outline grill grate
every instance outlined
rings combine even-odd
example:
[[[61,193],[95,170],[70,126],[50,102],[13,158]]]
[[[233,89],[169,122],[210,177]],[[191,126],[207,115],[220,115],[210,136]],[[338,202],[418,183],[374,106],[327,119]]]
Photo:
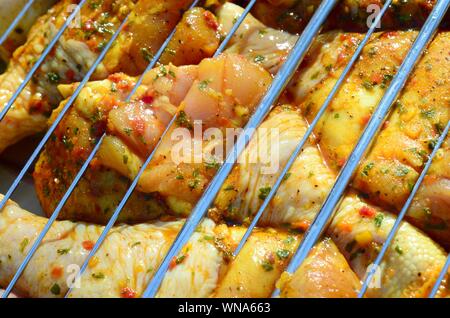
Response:
[[[206,214],[208,209],[231,171],[235,162],[248,143],[254,131],[262,122],[290,80],[331,11],[338,2],[337,0],[324,0],[316,11],[273,81],[269,89],[226,159],[192,211],[144,292],[143,297],[154,297],[169,267],[169,263],[182,249]],[[404,61],[379,104],[356,146],[343,168],[319,213],[304,237],[287,270],[291,274],[300,266],[331,220],[344,192],[358,165],[388,114],[393,103],[401,91],[412,70],[437,29],[450,4],[450,0],[438,0]],[[331,91],[287,163],[268,195],[265,199],[233,254],[239,253],[270,201],[276,193],[281,183],[297,157],[301,152],[308,138],[340,88],[392,1],[387,0]],[[112,36],[73,94],[30,157],[6,193],[0,204],[1,211],[69,109],[128,21],[127,16]],[[53,212],[47,223],[33,244],[2,296],[5,299],[10,293],[54,222],[99,149],[106,134],[103,134]],[[82,275],[88,265],[89,261],[99,249],[137,185],[139,179],[152,159],[159,145],[176,119],[175,115],[160,138],[156,146],[144,163],[83,264],[78,275]],[[433,159],[449,131],[449,122],[440,137],[409,197],[398,216],[394,225],[374,264],[380,264],[431,164]],[[82,0],[50,42],[16,91],[0,113],[1,122],[20,94],[87,0]],[[175,28],[162,45],[136,83],[126,100],[130,100],[142,82],[144,75],[155,66],[175,33]],[[213,56],[220,55],[257,1],[250,0],[245,9]],[[0,38],[0,46],[30,7],[34,1],[29,0],[5,32]],[[450,264],[450,255],[429,297],[434,298]],[[358,297],[363,297],[374,274],[374,268],[366,277]],[[194,0],[191,4],[190,9],[198,5],[200,1]],[[276,290],[273,295],[277,296],[280,291]],[[70,295],[70,288],[65,296]]]

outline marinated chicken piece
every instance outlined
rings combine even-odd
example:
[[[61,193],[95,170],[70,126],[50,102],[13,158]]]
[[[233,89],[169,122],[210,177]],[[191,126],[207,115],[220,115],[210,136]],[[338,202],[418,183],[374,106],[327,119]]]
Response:
[[[361,164],[353,185],[376,203],[395,211],[401,209],[426,161],[438,136],[449,119],[448,82],[450,75],[447,51],[449,32],[440,32],[418,65],[396,105],[394,113],[390,116],[367,159]],[[319,138],[321,148],[327,156],[328,163],[337,170],[346,160],[408,49],[415,36],[414,32],[404,33],[389,33],[376,34],[366,48],[362,57],[327,112],[316,130]],[[363,35],[350,33],[328,32],[315,41],[289,90],[294,99],[299,104],[309,121],[313,119],[341,73]],[[430,234],[446,247],[450,244],[450,233],[447,223],[447,214],[449,197],[447,179],[449,168],[444,159],[438,159],[442,164],[434,164],[433,173],[438,180],[428,177],[415,202],[409,219],[418,227]],[[238,34],[239,38],[234,46],[249,59],[253,59],[255,52],[264,52],[261,56],[279,53],[280,43],[262,39],[254,44],[246,39],[245,35],[263,28],[262,24],[250,16]],[[237,5],[224,5],[218,15],[221,22],[225,16],[233,16],[234,12],[242,12]],[[268,30],[271,39],[282,38],[283,31]],[[440,158],[446,157],[447,149],[441,152]],[[271,66],[263,62],[262,66],[270,69]],[[287,48],[283,53],[287,55],[291,48]],[[420,82],[419,78],[428,79]]]
[[[238,128],[243,126],[270,84],[271,76],[259,66],[233,54],[226,54],[214,59],[205,59],[197,66],[176,67],[172,65],[158,67],[145,75],[143,83],[130,103],[122,103],[119,95],[127,93],[134,81],[121,75],[113,75],[110,80],[91,84],[83,90],[72,109],[56,130],[54,139],[48,143],[36,166],[34,175],[37,193],[45,212],[50,215],[92,148],[96,139],[106,130],[107,134],[98,155],[62,211],[61,218],[100,222],[107,222],[144,160],[152,150],[173,115],[178,111],[178,120],[158,149],[153,160],[139,181],[138,188],[121,215],[118,221],[137,222],[153,219],[164,213],[170,212],[180,215],[187,215],[216,171],[234,139],[234,135],[226,134],[226,128]],[[198,143],[199,138],[208,139],[198,153],[193,143]]]
[[[250,60],[258,63],[272,74],[276,74],[286,58],[288,54],[297,41],[298,37],[283,31],[277,30],[267,27],[249,14],[238,29],[229,44],[230,46],[226,51],[243,55]],[[231,3],[225,3],[217,12],[218,21],[219,21],[222,33],[226,35],[230,32],[234,22],[243,13],[244,9]]]
[[[263,1],[258,1],[253,11],[254,15],[265,24],[274,28],[279,28],[292,33],[298,33],[302,31],[320,4],[320,0],[267,0]],[[383,4],[382,1],[352,0],[339,1],[327,21],[324,29],[336,29],[355,30],[365,32],[368,28],[368,20],[373,19],[375,13],[379,12]],[[435,0],[394,0],[390,8],[385,15],[380,26],[384,29],[401,28],[407,28],[420,26],[425,20],[436,2]],[[374,4],[378,6],[375,9]]]
[[[173,241],[181,225],[180,221],[154,224],[143,224],[132,226],[123,225],[115,227],[109,234],[102,246],[79,281],[75,283],[71,297],[121,297],[126,298],[139,297]],[[19,293],[32,297],[63,297],[68,288],[68,283],[72,283],[78,270],[102,231],[102,226],[64,221],[57,221],[53,226],[15,287]],[[222,259],[212,240],[214,224],[210,221],[205,221],[200,231],[196,232],[182,255],[175,259],[158,295],[162,297],[206,297],[212,292],[216,284]],[[0,215],[0,261],[0,286],[6,286],[47,220],[23,210],[11,201]]]
[[[361,282],[349,266],[346,260],[339,251],[335,244],[329,239],[325,239],[312,249],[311,254],[301,266],[291,275],[285,273],[279,281],[280,297],[287,298],[355,298],[361,287]]]
[[[139,1],[132,13],[126,32],[121,33],[118,39],[119,44],[114,46],[106,55],[104,64],[108,66],[109,73],[124,72],[131,75],[141,75],[146,68],[148,64],[172,31],[176,26],[176,33],[165,50],[159,61],[162,65],[172,63],[177,66],[182,65],[197,64],[204,58],[212,56],[219,45],[220,35],[216,18],[211,12],[201,8],[194,8],[182,14],[192,2],[191,0],[171,1],[153,0],[149,1]]]
[[[55,106],[60,102],[61,98],[56,88],[57,84],[82,80],[83,76],[95,60],[99,51],[99,44],[108,38],[132,7],[132,2],[128,0],[104,0],[100,6],[87,5],[83,7],[80,16],[82,28],[78,27],[69,28],[46,60],[41,66],[14,104],[12,108],[0,124],[0,152],[10,145],[25,137],[36,133],[45,130],[47,117]],[[70,14],[72,4],[72,0],[65,0],[59,2],[40,18],[30,31],[26,43],[15,51],[4,74],[0,75],[0,105],[5,106],[28,72]],[[107,72],[103,64],[98,67],[92,78],[106,78]]]
[[[255,229],[238,256],[230,263],[225,274],[221,278],[218,288],[214,292],[213,297],[226,298],[254,298],[252,297],[265,298],[270,297],[275,287],[276,282],[288,264],[290,259],[298,245],[300,238],[298,235],[293,235],[283,231],[278,232],[273,229]],[[216,226],[216,240],[224,245],[225,250],[232,252],[236,248],[245,232],[246,228],[230,228],[224,225]]]
[[[264,158],[274,158],[270,162],[278,159],[280,168],[284,166],[293,150],[306,130],[306,124],[297,111],[285,106],[276,108],[256,133],[257,138],[252,140],[222,188],[215,202],[215,210],[211,217],[222,214],[226,218],[230,218],[234,221],[246,222],[253,217],[273,185],[282,168],[269,170]],[[306,145],[287,175],[279,190],[262,217],[260,224],[276,227],[284,226],[303,231],[308,229],[330,190],[335,179],[335,173],[325,163],[314,143],[312,139]],[[385,297],[425,297],[433,285],[445,261],[446,255],[445,251],[421,232],[406,222],[403,222],[395,241],[391,246],[381,266],[381,289],[375,290],[370,296]],[[359,278],[363,279],[367,268],[374,260],[381,245],[386,239],[395,219],[391,214],[364,202],[353,194],[347,194],[327,232],[345,256]],[[278,138],[271,140],[262,136],[271,131],[279,131]],[[249,164],[244,158],[255,158]],[[268,148],[268,140],[273,143]],[[279,156],[273,157],[273,152]]]
[[[354,187],[368,195],[372,201],[390,208],[401,209],[434,147],[436,141],[450,119],[450,32],[442,32],[437,35],[411,76],[395,106],[394,111],[387,121],[366,158],[361,164],[353,182]],[[445,208],[445,202],[450,202],[450,194],[444,182],[434,183],[434,191],[438,191],[440,199],[435,204],[444,204],[440,211],[447,210],[447,213],[441,213],[433,214],[433,224],[445,224],[450,217],[450,210]],[[445,176],[449,176],[450,172],[449,164],[434,165],[435,173]],[[420,219],[416,219],[416,225],[425,231],[429,229],[429,221],[424,213]],[[386,54],[379,52],[381,59],[386,60]],[[450,236],[450,229],[446,228],[445,232]],[[449,152],[448,147],[441,152]]]
[[[169,34],[181,17],[181,13],[173,8],[185,8],[191,1],[162,1],[158,0],[148,1],[139,1],[135,7],[136,0],[103,0],[89,3],[82,8],[80,17],[74,20],[74,25],[67,29],[50,55],[41,66],[0,125],[0,152],[10,145],[27,136],[45,130],[47,117],[62,99],[56,85],[72,83],[81,80],[127,14],[133,10],[129,20],[117,41],[93,75],[91,80],[100,80],[115,72],[125,72],[131,75],[141,74],[156,51]],[[65,0],[59,2],[33,26],[26,43],[15,52],[5,73],[0,78],[0,104],[5,105],[47,45],[63,24],[65,19],[73,9],[72,0]],[[219,39],[216,20],[211,12],[196,8],[186,13],[183,22],[163,58],[164,63],[173,60],[178,64],[197,63],[205,57],[211,56],[218,45]],[[182,36],[191,41],[179,41]],[[144,34],[147,42],[141,43]],[[137,66],[130,59],[137,60]],[[153,48],[145,46],[151,43]]]
[[[375,108],[378,104],[397,69],[406,55],[417,34],[414,30],[404,32],[376,33],[364,49],[360,58],[350,73],[347,80],[342,86],[318,124],[315,130],[321,148],[329,164],[337,170],[343,165],[352,150]],[[332,32],[323,35],[314,43],[290,89],[294,99],[294,104],[299,104],[307,120],[312,121],[345,67],[364,35],[364,34]]]
[[[421,232],[406,222],[402,222],[398,232],[375,275],[374,287],[368,291],[367,296],[372,297],[392,297],[396,298],[427,297],[435,283],[448,254],[439,246]],[[395,221],[395,216],[371,205],[364,203],[356,195],[348,194],[342,203],[329,229],[328,233],[349,261],[353,269],[362,280],[367,270],[374,260],[382,245],[385,241]],[[448,280],[447,274],[437,297],[445,297],[449,295]]]
[[[42,1],[35,1],[24,16],[18,23],[12,32],[8,36],[4,43],[0,47],[0,59],[7,61],[13,52],[17,47],[25,42],[29,30],[38,17],[45,13],[55,2],[55,0],[46,0]],[[3,35],[4,33],[16,17],[27,2],[27,0],[8,0],[0,2],[0,35]]]
[[[450,138],[448,137],[434,159],[430,169],[412,203],[407,215],[410,221],[417,226],[424,229],[428,234],[448,249],[450,248],[450,154]]]
[[[113,228],[79,280],[74,282],[75,275],[103,229],[102,226],[64,221],[56,221],[14,288],[21,295],[36,297],[62,297],[66,292],[70,283],[74,284],[70,297],[121,297],[125,298],[140,297],[163,258],[183,222],[178,221],[133,225],[120,225]],[[245,228],[216,225],[206,218],[179,255],[173,259],[156,297],[269,297],[280,274],[285,268],[299,241],[298,235],[272,229],[256,229],[242,252],[235,261],[229,257],[244,233]],[[22,209],[10,200],[0,215],[0,286],[5,287],[31,247],[35,238],[46,222],[45,218],[36,216]],[[328,249],[319,254],[313,254],[311,262],[341,262],[342,255]],[[344,291],[353,288],[345,284],[342,279],[332,276],[329,283]],[[305,288],[312,290],[322,288],[321,282],[311,281],[304,284]],[[312,269],[318,276],[327,276],[326,268]],[[308,275],[312,275],[308,269]]]
[[[232,172],[225,182],[215,201],[215,208],[218,215],[227,220],[238,222],[245,222],[252,219],[262,202],[266,197],[279,174],[307,129],[306,123],[297,110],[287,105],[275,108],[257,130],[254,137],[242,154]],[[259,224],[263,226],[280,226],[287,225],[301,231],[306,230],[318,212],[335,179],[334,173],[325,165],[320,152],[311,138],[291,169],[297,175],[288,174],[267,210],[263,215]]]
[[[361,191],[374,203],[394,211],[400,211],[425,164],[436,140],[449,120],[449,99],[448,99],[450,68],[448,51],[450,34],[446,32],[439,32],[413,72],[402,93],[394,106],[394,111],[387,120],[368,155],[361,164],[355,176],[353,187]],[[376,34],[366,47],[362,55],[345,83],[325,113],[315,131],[319,140],[319,144],[329,165],[337,170],[342,166],[353,149],[364,128],[415,37],[416,31],[394,32]],[[313,119],[332,88],[360,38],[357,34],[337,34],[334,38],[329,36],[330,41],[313,47],[307,59],[291,89],[296,101],[309,121]],[[437,183],[433,189],[443,196],[436,204],[447,202],[445,183]],[[427,233],[429,220],[423,214],[421,220],[415,219],[415,224]],[[433,220],[433,224],[443,224],[448,217],[438,215]],[[445,204],[441,211],[446,211]],[[443,170],[440,174],[447,174]],[[444,164],[441,169],[447,168]]]

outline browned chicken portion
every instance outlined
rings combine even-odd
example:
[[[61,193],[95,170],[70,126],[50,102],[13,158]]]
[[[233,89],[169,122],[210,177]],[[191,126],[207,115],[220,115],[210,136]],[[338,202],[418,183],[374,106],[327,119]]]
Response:
[[[335,244],[329,239],[325,239],[313,248],[310,255],[294,274],[290,275],[285,274],[281,277],[280,284],[280,297],[295,298],[355,298],[361,286],[361,282],[350,267],[346,260],[339,251]]]

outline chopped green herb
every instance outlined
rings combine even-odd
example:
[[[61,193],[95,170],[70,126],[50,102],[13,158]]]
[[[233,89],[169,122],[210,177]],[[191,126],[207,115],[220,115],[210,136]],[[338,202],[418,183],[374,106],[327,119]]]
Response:
[[[255,64],[256,63],[260,63],[264,61],[265,59],[265,57],[261,55],[257,55],[254,59]]]
[[[181,264],[184,260],[186,257],[185,255],[181,255],[181,256],[176,257],[175,262],[177,265]]]
[[[91,0],[89,3],[89,8],[94,9],[92,10],[99,8],[102,4],[103,0]]]
[[[57,252],[60,256],[61,255],[68,254],[70,250],[71,249],[68,248],[64,249],[58,249]]]
[[[56,73],[52,72],[48,72],[50,73],[47,73],[47,79],[48,79],[50,83],[57,84],[60,80],[60,76]]]
[[[396,172],[396,176],[401,177],[405,176],[411,171],[406,167],[402,166],[398,166],[400,167],[397,167]]]
[[[52,294],[57,295],[59,295],[61,291],[60,286],[56,283],[54,283],[51,288],[50,290]]]
[[[132,132],[132,129],[130,128],[124,128],[124,131],[127,136],[130,136]]]
[[[97,273],[92,273],[92,277],[96,279],[104,279],[105,277],[106,276],[102,273],[101,272]]]
[[[382,224],[384,217],[385,216],[381,213],[379,213],[375,216],[374,220],[375,226],[378,228],[380,228]]]
[[[29,239],[28,238],[24,238],[20,244],[20,252],[22,252],[22,254],[29,243]]]
[[[436,139],[432,139],[428,141],[428,147],[430,150],[434,150],[434,148],[435,148],[437,144],[437,140]]]
[[[211,80],[204,80],[202,81],[198,84],[198,86],[199,90],[203,91],[207,89],[208,85],[211,83]]]
[[[285,259],[289,257],[290,253],[290,251],[285,249],[280,249],[282,250],[278,250],[276,253],[279,259]]]
[[[288,236],[284,241],[284,243],[288,245],[292,244],[295,240],[295,238],[291,236]]]
[[[170,70],[168,72],[170,76],[173,76],[171,77],[176,78],[176,75],[174,71]]]
[[[436,114],[436,111],[433,109],[429,109],[431,110],[421,110],[421,116],[425,118],[429,119],[433,118]]]
[[[362,85],[363,85],[364,88],[368,90],[371,90],[374,86],[375,85],[371,82],[367,80],[364,80]]]
[[[176,55],[176,50],[172,49],[168,47],[166,47],[164,51],[171,55]]]
[[[149,62],[153,59],[153,55],[149,50],[148,48],[141,48],[140,50],[141,54],[145,61]]]
[[[106,42],[105,41],[101,41],[98,45],[97,48],[99,51],[104,50],[102,49],[106,46]]]
[[[181,180],[185,178],[184,177],[182,174],[177,174],[176,177],[177,180]]]
[[[111,87],[111,92],[117,92],[117,87],[116,83],[112,82]]]
[[[289,172],[288,173],[287,172],[283,178],[283,181],[285,181],[289,179],[292,174],[293,173]]]
[[[212,160],[208,162],[205,162],[205,167],[208,169],[216,169],[216,170],[220,168],[220,163],[215,160],[215,158],[212,158]]]
[[[126,164],[128,163],[128,156],[127,155],[123,155],[123,159],[122,157],[123,161],[123,163]]]
[[[235,190],[234,186],[233,185],[229,185],[225,187],[224,190],[225,191],[230,191]]]
[[[369,175],[369,171],[374,167],[374,163],[372,162],[369,163],[364,167],[362,172],[360,173],[364,176],[368,176]]]
[[[194,128],[193,127],[192,122],[191,124],[190,120],[187,115],[184,111],[180,111],[177,117],[176,122],[178,126],[183,127],[190,129]]]
[[[195,180],[190,180],[188,183],[188,187],[192,190],[196,188],[197,188],[198,185],[200,181],[197,179],[193,179]]]
[[[270,192],[271,191],[271,187],[264,187],[259,189],[259,196],[258,194],[259,199],[263,200],[266,199],[266,198]]]
[[[134,243],[130,246],[133,247],[137,246],[142,244],[141,243],[140,241],[139,241]]]
[[[396,245],[395,250],[399,255],[403,255],[404,252],[403,251],[400,246]]]
[[[263,269],[267,272],[272,271],[274,268],[273,264],[271,264],[271,263],[267,261],[263,261],[261,265],[262,265]]]
[[[68,150],[72,150],[74,145],[73,144],[70,139],[70,138],[65,135],[62,138],[62,142],[66,149]]]

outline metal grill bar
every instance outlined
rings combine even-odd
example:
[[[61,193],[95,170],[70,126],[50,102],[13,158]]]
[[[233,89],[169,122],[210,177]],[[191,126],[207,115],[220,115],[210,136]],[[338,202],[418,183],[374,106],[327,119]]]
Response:
[[[373,138],[376,134],[387,116],[392,105],[406,82],[418,59],[435,33],[450,4],[450,0],[439,0],[434,7],[397,73],[379,104],[353,151],[340,173],[319,213],[306,233],[296,253],[285,271],[292,273],[301,265],[330,222],[346,188],[361,160],[371,143]],[[272,296],[276,296],[280,293],[277,289]]]
[[[177,116],[176,114],[171,120],[159,139],[153,150],[141,167],[138,172],[121,201],[119,204],[97,240],[94,246],[83,263],[78,274],[78,278],[84,273],[91,259],[99,249],[117,220],[122,210],[135,189],[140,178],[153,158],[156,151],[164,138],[176,120]],[[229,33],[216,51],[214,56],[221,54],[232,37],[255,3],[255,1],[251,1],[247,6],[238,21],[233,26],[233,31]],[[144,73],[140,78],[127,98],[128,102],[142,81],[144,74],[155,66],[177,29],[174,29],[171,34],[149,64]],[[76,185],[88,166],[86,164],[79,172],[72,184]],[[91,153],[88,159],[88,163],[92,160],[99,149],[99,143]],[[72,290],[71,287],[66,293],[65,297],[69,296]],[[191,8],[197,5],[198,1],[194,1],[191,6]],[[102,139],[107,135],[103,134]]]
[[[58,204],[51,216],[35,241],[21,264],[16,272],[2,296],[2,298],[7,298],[36,251],[50,229],[63,207],[65,203],[74,189],[76,184],[72,183]],[[128,20],[128,15],[120,25],[95,61],[66,104],[61,119],[63,118],[65,113],[70,107],[76,99],[82,89],[88,81],[90,77],[99,65],[127,22]],[[86,161],[83,165],[83,167],[90,164]],[[42,146],[42,148],[45,144],[45,141]],[[55,126],[56,129],[57,124]]]
[[[274,196],[275,196],[286,175],[294,163],[317,124],[344,82],[348,74],[359,57],[363,49],[369,40],[383,16],[392,2],[392,0],[387,0],[382,9],[372,24],[364,38],[358,46],[355,52],[324,102],[313,121],[310,124],[307,130],[298,145],[295,149],[269,193],[261,205],[233,254],[236,257],[244,246],[256,225]]]
[[[2,121],[13,104],[31,79],[35,72],[36,72],[47,56],[56,44],[64,32],[78,13],[87,0],[82,0],[75,8],[75,10],[71,13],[50,43],[47,46],[39,58],[34,64],[31,69],[27,74],[24,79],[0,113],[0,121]],[[0,209],[3,207],[0,203]]]
[[[358,295],[359,298],[363,298],[374,275],[378,267],[381,263],[397,232],[400,227],[402,221],[407,212],[429,169],[435,156],[442,145],[448,133],[450,126],[450,120],[437,142],[426,164],[414,186],[410,194],[401,211],[397,217],[395,223],[390,231],[388,236],[375,260],[372,265],[370,270],[365,278],[361,289]]]
[[[436,295],[444,278],[448,271],[450,266],[450,254],[447,258],[447,259],[442,270],[439,275],[435,284],[433,287],[432,291],[430,293],[429,298],[433,298],[437,296]]]
[[[337,2],[338,1],[323,1],[313,16],[291,52],[263,98],[255,112],[251,117],[243,132],[239,137],[226,159],[205,191],[178,234],[176,239],[163,260],[145,291],[142,297],[155,297],[161,283],[168,269],[170,262],[180,251],[187,242],[205,215],[207,211],[220,189],[227,176],[228,176],[237,158],[246,146],[255,129],[264,119],[292,77],[321,27]]]
[[[214,57],[216,57],[222,53],[228,44],[232,37],[236,32],[248,14],[255,4],[257,0],[251,0],[239,18],[234,24],[232,28],[226,38],[220,45],[218,49],[214,55]]]
[[[0,38],[0,45],[2,45],[9,35],[27,12],[28,10],[34,2],[34,0],[29,0],[21,10],[9,26],[5,31]]]

